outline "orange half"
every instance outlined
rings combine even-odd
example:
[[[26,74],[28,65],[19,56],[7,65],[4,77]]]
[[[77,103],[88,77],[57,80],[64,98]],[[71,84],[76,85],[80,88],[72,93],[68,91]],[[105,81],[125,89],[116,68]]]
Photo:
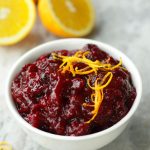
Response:
[[[92,0],[40,0],[38,4],[38,9],[41,20],[44,26],[51,32],[58,36],[63,37],[79,37],[84,36],[90,33],[93,28],[94,24],[94,14],[93,7],[91,1]]]
[[[0,45],[7,45],[14,44],[18,42],[24,38],[31,30],[34,24],[36,15],[35,8],[35,6],[32,0],[0,0]]]

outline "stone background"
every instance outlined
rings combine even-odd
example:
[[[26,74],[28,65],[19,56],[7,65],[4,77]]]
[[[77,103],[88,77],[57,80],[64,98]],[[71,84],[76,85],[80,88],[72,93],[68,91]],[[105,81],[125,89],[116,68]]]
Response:
[[[97,40],[110,44],[124,52],[128,56],[132,59],[139,69],[142,77],[143,83],[143,95],[141,104],[137,111],[133,117],[129,125],[125,131],[113,142],[101,149],[104,150],[150,150],[150,87],[150,79],[149,75],[150,71],[150,64],[149,66],[150,58],[150,0],[92,0],[95,6],[96,14],[96,28],[89,36],[85,37]],[[20,43],[13,46],[7,47],[0,47],[0,141],[6,140],[10,142],[13,146],[14,150],[47,150],[40,146],[35,143],[17,124],[10,114],[7,107],[5,103],[4,92],[4,86],[6,79],[7,74],[13,63],[22,55],[30,49],[42,43],[53,40],[58,39],[47,32],[42,26],[38,19],[37,20],[36,25],[28,37]]]

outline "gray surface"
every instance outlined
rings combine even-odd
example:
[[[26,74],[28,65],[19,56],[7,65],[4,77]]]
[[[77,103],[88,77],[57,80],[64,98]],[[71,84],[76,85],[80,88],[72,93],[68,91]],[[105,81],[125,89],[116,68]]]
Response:
[[[90,38],[102,41],[112,45],[118,48],[130,57],[135,63],[139,69],[141,73],[143,81],[143,96],[142,101],[139,107],[127,129],[123,133],[123,134],[112,143],[101,149],[104,150],[150,150],[150,99],[150,93],[149,89],[150,81],[149,75],[150,71],[149,59],[150,61],[150,0],[94,0],[96,11],[97,18],[96,23],[96,28],[94,32],[87,38]],[[13,143],[14,150],[46,150],[38,145],[24,133],[16,123],[9,113],[7,107],[5,103],[4,92],[4,85],[7,73],[11,67],[14,62],[24,53],[31,48],[39,44],[52,40],[56,38],[44,30],[38,20],[31,34],[24,40],[18,44],[14,46],[8,47],[0,47],[0,84],[1,82],[0,91],[0,141],[3,140],[9,141],[12,145]]]

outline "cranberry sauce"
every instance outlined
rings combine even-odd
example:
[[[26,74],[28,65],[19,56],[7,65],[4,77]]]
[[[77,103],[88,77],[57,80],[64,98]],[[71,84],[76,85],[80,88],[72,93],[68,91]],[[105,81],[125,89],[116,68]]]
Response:
[[[101,105],[98,112],[97,116],[89,123],[84,123],[92,117],[91,112],[93,108],[89,107],[84,107],[82,103],[91,103],[91,98],[92,90],[87,83],[87,79],[90,77],[92,83],[94,83],[97,77],[104,76],[104,71],[99,71],[96,75],[94,72],[86,75],[76,75],[74,76],[69,72],[62,73],[61,69],[58,67],[62,64],[61,60],[55,60],[50,52],[49,54],[41,56],[37,60],[30,64],[26,64],[16,76],[12,82],[11,91],[14,102],[19,113],[28,123],[37,128],[41,130],[55,134],[61,135],[74,136],[78,136],[90,134],[101,131],[113,125],[123,118],[127,114],[131,107],[135,99],[136,95],[136,91],[132,83],[131,76],[129,72],[121,67],[115,69],[111,71],[113,73],[113,77],[110,83],[104,90],[104,97]],[[103,51],[99,49],[96,45],[88,44],[81,51],[91,51],[86,57],[93,61],[98,60],[105,63],[109,60],[109,64],[115,65],[119,62],[113,58]],[[69,56],[73,55],[77,51],[59,50],[60,51],[55,51],[58,55]],[[84,64],[78,63],[74,64],[80,68]]]

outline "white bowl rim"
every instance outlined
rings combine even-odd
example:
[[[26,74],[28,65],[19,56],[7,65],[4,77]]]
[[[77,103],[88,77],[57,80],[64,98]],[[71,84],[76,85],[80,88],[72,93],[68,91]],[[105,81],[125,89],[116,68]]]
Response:
[[[142,81],[139,72],[136,67],[133,63],[127,56],[117,49],[109,45],[99,41],[89,39],[79,38],[69,38],[67,39],[61,39],[48,42],[40,45],[32,49],[19,58],[14,64],[8,75],[8,77],[6,81],[5,90],[6,101],[9,109],[14,116],[17,121],[30,131],[40,135],[46,137],[59,140],[72,141],[77,141],[90,139],[94,138],[108,134],[122,125],[128,121],[132,116],[136,110],[140,102],[140,101],[142,94]],[[88,43],[93,43],[97,45],[101,45],[106,48],[110,48],[111,50],[115,51],[120,55],[124,56],[133,67],[136,74],[137,80],[138,78],[139,91],[137,91],[137,95],[135,100],[131,108],[127,114],[118,122],[112,126],[102,131],[95,133],[87,135],[79,136],[65,136],[53,134],[43,131],[32,126],[23,119],[12,104],[14,102],[11,102],[12,99],[10,95],[10,89],[11,81],[12,83],[11,77],[15,69],[22,60],[27,57],[32,53],[40,49],[44,46],[48,46],[52,44],[58,44],[61,42],[65,42],[68,41],[78,41]]]

